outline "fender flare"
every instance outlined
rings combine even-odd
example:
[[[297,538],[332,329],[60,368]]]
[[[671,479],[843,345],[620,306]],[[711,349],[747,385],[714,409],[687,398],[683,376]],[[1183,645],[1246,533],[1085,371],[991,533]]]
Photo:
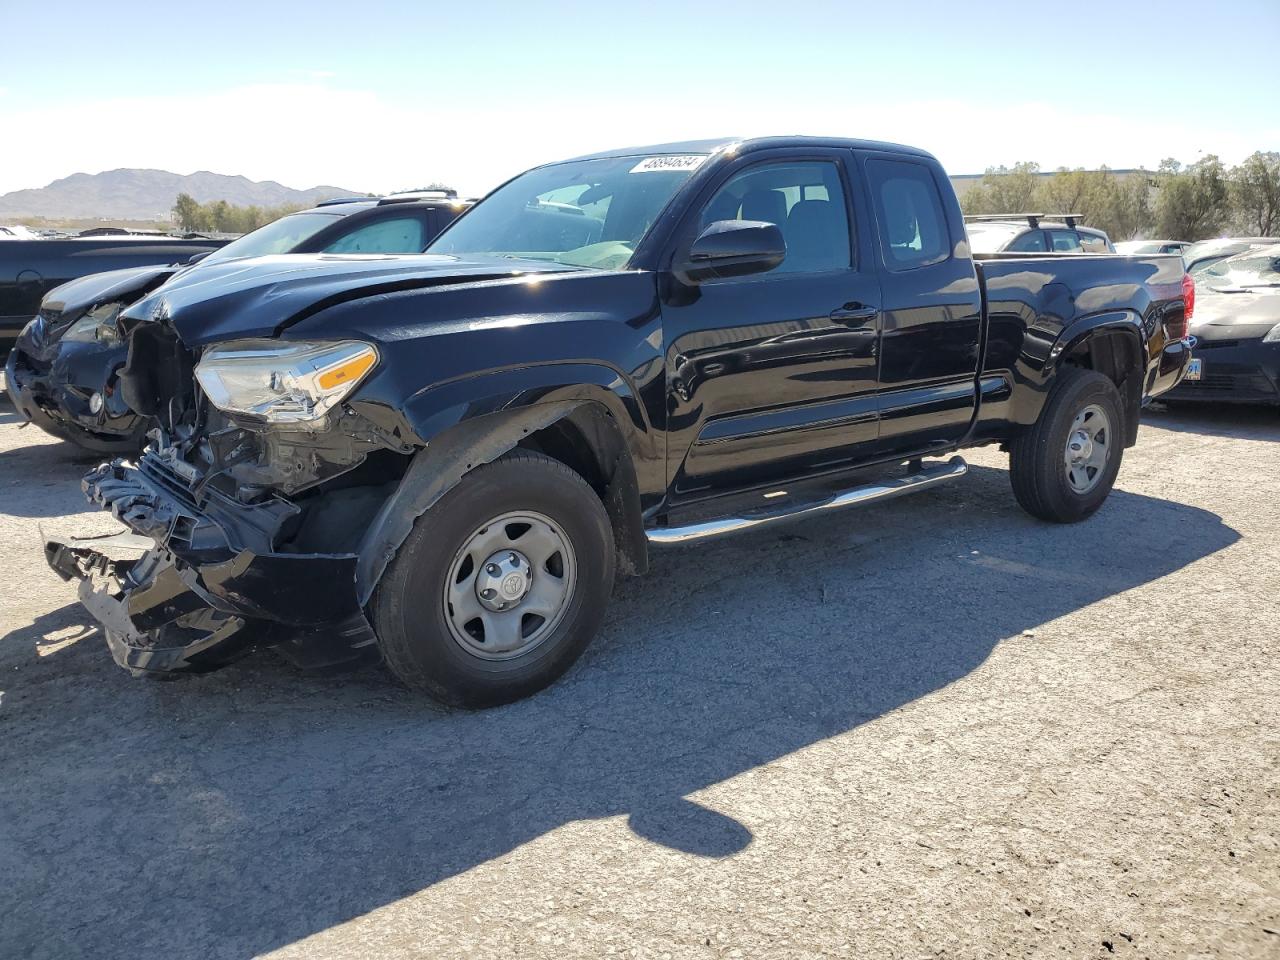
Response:
[[[416,521],[475,468],[493,461],[516,447],[523,439],[565,418],[597,408],[601,417],[611,416],[600,402],[587,399],[565,399],[474,417],[441,432],[416,454],[394,492],[379,509],[361,543],[355,573],[357,600],[362,607],[367,605],[388,565],[410,534]],[[611,482],[604,504],[616,526],[623,521],[624,540],[637,540],[643,551],[644,537],[637,496],[635,473],[625,444],[621,444],[614,470],[615,482]],[[643,572],[645,557],[627,557],[638,572]],[[625,543],[619,545],[627,554]]]
[[[1045,364],[1046,376],[1052,376],[1060,366],[1062,358],[1074,351],[1083,341],[1103,330],[1127,331],[1135,336],[1138,349],[1138,366],[1141,367],[1146,343],[1146,330],[1136,311],[1118,310],[1080,318],[1067,325],[1051,348]]]
[[[1131,340],[1134,350],[1134,359],[1125,369],[1117,386],[1120,391],[1126,416],[1126,446],[1131,446],[1136,442],[1140,409],[1148,360],[1146,328],[1135,310],[1116,310],[1077,319],[1067,326],[1051,348],[1044,368],[1046,389],[1041,397],[1046,397],[1057,373],[1064,364],[1065,359],[1090,340],[1102,334],[1119,333]]]

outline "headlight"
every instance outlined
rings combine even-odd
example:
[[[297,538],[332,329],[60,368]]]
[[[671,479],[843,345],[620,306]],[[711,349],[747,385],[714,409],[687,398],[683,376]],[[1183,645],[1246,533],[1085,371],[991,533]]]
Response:
[[[1278,323],[1263,337],[1263,342],[1268,343],[1273,343],[1280,342],[1280,323]]]
[[[116,320],[123,306],[119,303],[109,303],[96,308],[72,324],[62,337],[63,340],[75,342],[99,342],[113,344],[121,342]]]
[[[239,342],[207,349],[196,367],[196,377],[210,401],[222,411],[254,415],[276,422],[301,422],[317,420],[352,391],[377,363],[378,356],[374,346],[356,341],[321,342],[256,340]]]

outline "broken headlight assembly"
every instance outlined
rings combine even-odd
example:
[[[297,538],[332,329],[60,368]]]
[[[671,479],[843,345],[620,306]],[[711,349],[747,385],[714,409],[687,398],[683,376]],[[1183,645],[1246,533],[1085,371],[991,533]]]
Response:
[[[63,335],[62,339],[70,342],[89,343],[98,342],[112,344],[122,342],[116,322],[122,306],[119,302],[100,305],[73,323]]]
[[[196,377],[209,401],[225,413],[250,415],[272,422],[304,422],[318,420],[353,391],[378,362],[377,351],[372,345],[357,341],[316,342],[304,341],[249,340],[220,345],[205,351],[195,369]]]

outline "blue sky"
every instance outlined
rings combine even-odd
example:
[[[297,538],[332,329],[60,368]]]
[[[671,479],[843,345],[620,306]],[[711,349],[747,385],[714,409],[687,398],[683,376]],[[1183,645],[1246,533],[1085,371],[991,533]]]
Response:
[[[1204,3],[952,3],[716,2],[574,3],[243,3],[1,2],[6,41],[0,55],[0,192],[43,184],[72,172],[138,166],[237,173],[300,187],[320,183],[384,191],[442,178],[473,194],[532,164],[612,146],[727,134],[804,133],[862,136],[909,142],[933,151],[952,172],[977,172],[989,165],[1034,158],[1046,166],[1154,166],[1166,155],[1189,161],[1208,151],[1234,162],[1255,149],[1280,149],[1280,112],[1274,66],[1280,43],[1280,0],[1224,4],[1220,14]]]

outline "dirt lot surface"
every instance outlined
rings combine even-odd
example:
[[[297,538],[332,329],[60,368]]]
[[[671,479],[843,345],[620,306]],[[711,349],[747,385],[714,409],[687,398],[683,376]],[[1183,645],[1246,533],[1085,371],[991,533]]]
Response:
[[[484,713],[447,712],[399,688],[377,667],[337,676],[304,676],[267,651],[212,676],[161,683],[134,680],[114,666],[66,585],[44,567],[38,533],[113,529],[111,518],[87,511],[77,487],[87,461],[34,429],[19,430],[12,407],[0,400],[0,955],[6,958],[469,957],[1280,957],[1280,415],[1265,410],[1150,414],[1106,507],[1086,524],[1060,528],[1033,522],[1013,504],[1001,454],[978,450],[968,478],[914,498],[766,534],[660,554],[649,578],[621,583],[603,634],[564,681],[529,701]]]

